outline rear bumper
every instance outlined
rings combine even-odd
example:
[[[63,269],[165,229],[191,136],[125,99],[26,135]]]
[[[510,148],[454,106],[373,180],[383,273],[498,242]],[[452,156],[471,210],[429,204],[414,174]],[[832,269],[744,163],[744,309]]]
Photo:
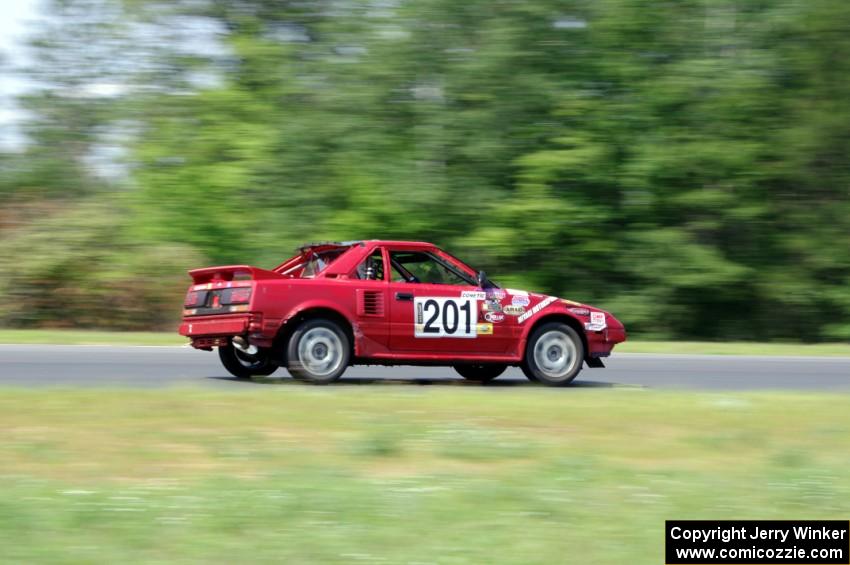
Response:
[[[238,315],[236,316],[225,316],[186,318],[181,324],[178,331],[179,334],[187,337],[239,335],[248,332],[249,319],[249,315]]]
[[[191,345],[196,348],[203,349],[208,349],[215,346],[227,345],[230,337],[244,334],[249,330],[250,316],[246,315],[230,315],[195,317],[184,318],[179,328],[178,333],[191,339]]]
[[[271,347],[276,334],[278,321],[274,319],[265,319],[259,314],[254,312],[235,314],[225,314],[213,316],[199,316],[185,317],[178,330],[178,334],[191,338],[191,346],[202,349],[208,349],[215,346],[227,345],[231,337],[238,336],[245,336],[251,344],[260,347]]]

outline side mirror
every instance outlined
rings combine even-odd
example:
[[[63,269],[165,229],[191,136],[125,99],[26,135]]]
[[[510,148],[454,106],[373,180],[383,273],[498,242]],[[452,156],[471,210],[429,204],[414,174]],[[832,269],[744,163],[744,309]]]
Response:
[[[478,272],[477,277],[477,282],[479,287],[481,288],[485,288],[485,283],[486,285],[487,281],[486,273],[482,270]]]

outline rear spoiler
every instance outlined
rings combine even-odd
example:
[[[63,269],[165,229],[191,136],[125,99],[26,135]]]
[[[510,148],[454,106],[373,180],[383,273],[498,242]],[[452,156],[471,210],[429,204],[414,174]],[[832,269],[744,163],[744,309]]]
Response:
[[[210,282],[242,280],[250,280],[273,279],[290,278],[285,275],[264,269],[246,265],[232,265],[230,266],[221,266],[190,270],[188,273],[192,277],[194,284],[201,284]]]

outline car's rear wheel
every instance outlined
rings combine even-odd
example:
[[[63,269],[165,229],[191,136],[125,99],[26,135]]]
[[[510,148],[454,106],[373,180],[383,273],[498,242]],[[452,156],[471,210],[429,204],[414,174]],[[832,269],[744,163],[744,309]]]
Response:
[[[490,381],[501,375],[507,369],[506,365],[498,364],[459,364],[454,366],[455,371],[467,380],[485,383]]]
[[[255,376],[266,376],[271,374],[279,367],[271,361],[271,357],[268,350],[258,350],[257,354],[251,355],[241,351],[231,345],[219,346],[219,356],[222,363],[226,370],[237,378],[246,379]]]
[[[549,386],[565,386],[575,379],[581,370],[584,357],[584,348],[581,338],[575,330],[566,324],[555,322],[544,324],[533,331],[527,345],[522,369],[528,378]]]
[[[539,382],[537,378],[529,369],[526,363],[523,362],[520,366],[521,369],[524,374],[530,381],[535,382]]]
[[[290,337],[287,346],[288,369],[294,378],[318,384],[328,384],[338,379],[344,372],[349,364],[351,351],[350,342],[346,333],[336,322],[326,319],[312,319],[301,323]]]

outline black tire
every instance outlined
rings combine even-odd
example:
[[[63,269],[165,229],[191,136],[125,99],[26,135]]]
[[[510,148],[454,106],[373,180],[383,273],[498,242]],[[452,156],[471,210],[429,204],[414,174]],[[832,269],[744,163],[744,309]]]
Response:
[[[288,370],[294,378],[317,384],[328,384],[337,380],[344,372],[349,365],[351,354],[351,346],[348,336],[338,323],[328,319],[318,318],[302,322],[291,335],[287,344],[287,354]],[[312,344],[303,340],[312,340]],[[302,360],[302,354],[308,357]]]
[[[455,371],[467,380],[483,383],[489,382],[502,374],[508,366],[499,364],[459,364],[454,366]]]
[[[231,345],[219,346],[219,356],[222,363],[226,370],[237,378],[246,379],[256,376],[266,376],[271,374],[279,367],[271,361],[269,352],[266,350],[260,350],[256,356],[250,356],[238,350]]]
[[[579,335],[571,326],[558,322],[551,322],[542,325],[533,331],[528,341],[522,367],[523,371],[529,379],[550,386],[565,386],[574,380],[582,369],[585,353],[583,343]]]
[[[539,382],[539,381],[536,376],[532,373],[524,362],[522,363],[521,363],[520,367],[525,376],[527,377],[529,381],[534,382]]]

